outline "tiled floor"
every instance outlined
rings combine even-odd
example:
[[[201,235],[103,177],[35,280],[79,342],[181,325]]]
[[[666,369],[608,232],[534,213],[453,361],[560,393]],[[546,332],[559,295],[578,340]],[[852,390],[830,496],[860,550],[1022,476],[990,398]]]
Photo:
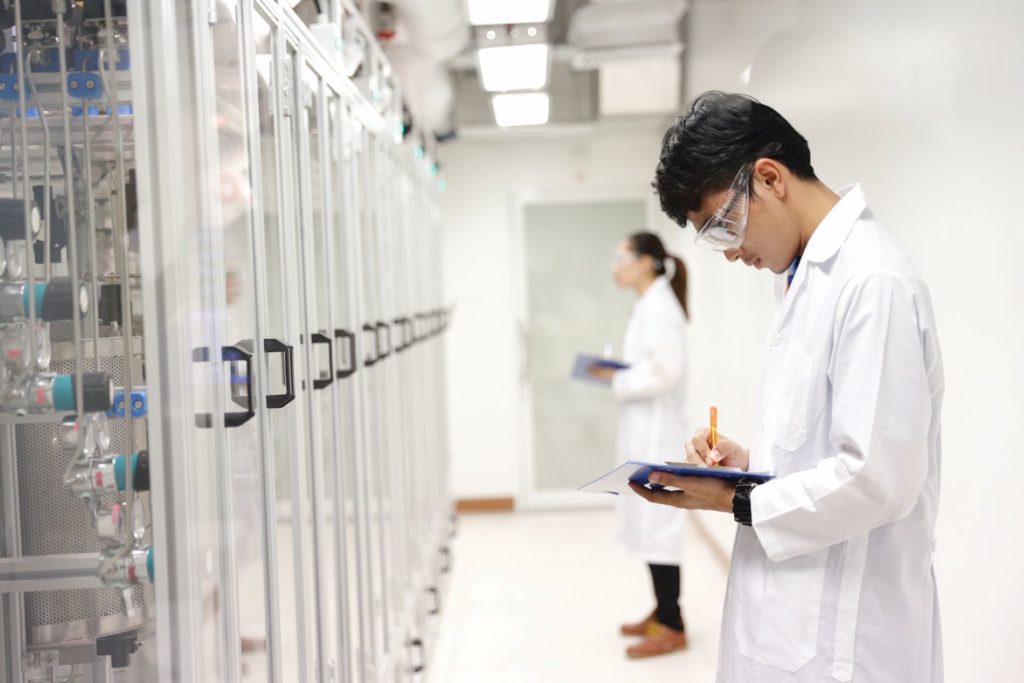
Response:
[[[612,536],[614,517],[610,511],[462,515],[454,548],[452,579],[442,615],[440,637],[429,664],[430,683],[505,683],[674,681],[713,682],[722,601],[725,588],[725,570],[691,528],[683,577],[683,606],[691,645],[687,651],[643,661],[628,660],[623,652],[630,641],[617,633],[620,621],[639,619],[654,606],[646,566],[626,556]]]

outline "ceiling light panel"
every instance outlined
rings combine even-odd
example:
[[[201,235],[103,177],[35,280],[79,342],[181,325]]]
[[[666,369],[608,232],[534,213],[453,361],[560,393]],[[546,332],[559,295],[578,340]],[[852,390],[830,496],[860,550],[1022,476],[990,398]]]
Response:
[[[545,22],[549,20],[551,12],[552,0],[468,0],[468,6],[470,23],[476,25],[516,24]]]
[[[493,96],[492,103],[496,121],[499,126],[506,127],[539,125],[547,123],[549,116],[549,99],[547,93],[517,93],[513,94],[501,94]]]
[[[503,92],[521,90],[536,90],[545,87],[548,77],[548,58],[549,52],[547,44],[527,44],[510,46],[483,48],[478,51],[478,61],[481,84],[485,90],[492,92]]]

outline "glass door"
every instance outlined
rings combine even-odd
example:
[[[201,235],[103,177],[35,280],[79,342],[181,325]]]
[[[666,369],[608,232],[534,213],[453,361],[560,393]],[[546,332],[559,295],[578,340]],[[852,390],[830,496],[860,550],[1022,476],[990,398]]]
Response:
[[[266,570],[264,480],[260,420],[254,419],[257,408],[255,390],[259,383],[253,372],[260,364],[257,346],[257,296],[253,236],[253,193],[248,124],[242,36],[243,32],[241,7],[238,0],[217,0],[216,22],[212,26],[217,141],[219,156],[217,187],[221,233],[219,237],[223,265],[218,271],[224,291],[222,360],[226,363],[230,386],[228,412],[225,421],[226,450],[221,455],[229,464],[234,560],[236,574],[238,643],[228,643],[227,648],[238,649],[241,661],[240,674],[243,681],[266,681],[269,676],[269,660],[267,656],[268,613]],[[257,601],[239,596],[262,596]]]
[[[619,241],[645,224],[646,203],[638,199],[619,201],[578,201],[531,203],[522,208],[522,222],[526,316],[522,329],[523,358],[522,377],[530,438],[527,504],[555,503],[568,491],[615,466],[617,407],[608,389],[569,378],[577,353],[601,354],[609,347],[613,356],[619,355],[634,293],[618,290],[610,275],[610,261]]]

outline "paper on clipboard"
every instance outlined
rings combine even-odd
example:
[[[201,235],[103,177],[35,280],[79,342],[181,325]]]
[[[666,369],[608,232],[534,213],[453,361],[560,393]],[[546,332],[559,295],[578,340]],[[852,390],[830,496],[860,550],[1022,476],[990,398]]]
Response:
[[[736,481],[746,478],[761,483],[771,480],[775,476],[766,472],[746,472],[738,469],[718,466],[712,467],[701,467],[694,465],[672,465],[631,460],[619,466],[597,479],[578,488],[579,491],[599,493],[609,493],[615,495],[630,491],[628,484],[632,481],[653,488],[666,488],[647,482],[651,472],[658,471],[684,476],[710,477]]]

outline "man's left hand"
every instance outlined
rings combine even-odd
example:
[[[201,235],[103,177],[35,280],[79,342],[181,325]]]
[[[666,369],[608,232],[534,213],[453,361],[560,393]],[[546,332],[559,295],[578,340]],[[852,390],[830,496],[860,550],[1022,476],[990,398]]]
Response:
[[[727,480],[709,477],[679,476],[664,472],[652,472],[648,481],[667,487],[681,489],[677,491],[651,490],[639,484],[631,482],[629,488],[649,502],[686,509],[711,510],[733,513],[732,501],[735,491],[735,484]]]

